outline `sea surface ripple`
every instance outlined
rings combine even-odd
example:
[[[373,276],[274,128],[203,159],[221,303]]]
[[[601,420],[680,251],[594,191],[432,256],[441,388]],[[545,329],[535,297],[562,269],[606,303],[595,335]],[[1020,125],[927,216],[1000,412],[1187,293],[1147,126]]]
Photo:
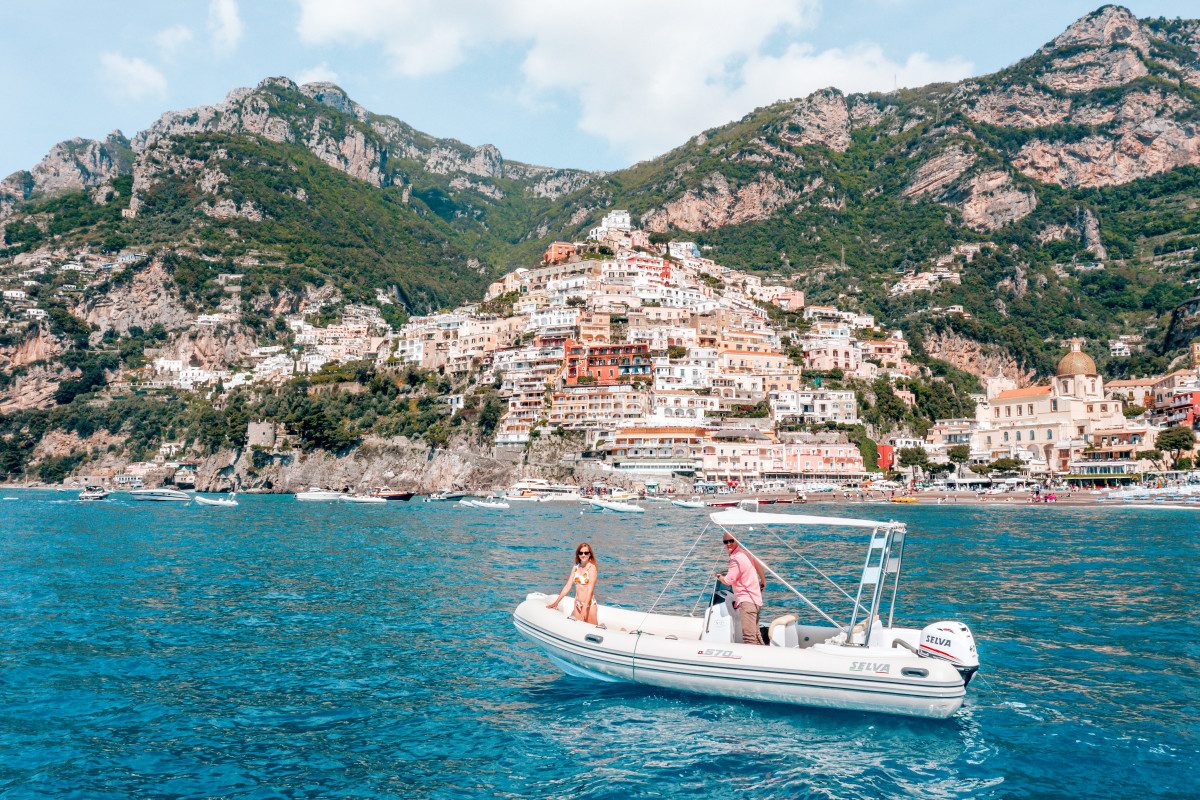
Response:
[[[1182,796],[1195,791],[1200,701],[1199,515],[1187,512],[1000,506],[809,506],[816,512],[905,519],[911,526],[897,620],[916,626],[946,618],[967,621],[979,641],[982,667],[959,714],[942,722],[721,700],[626,685],[602,685],[562,675],[516,634],[510,612],[529,590],[556,591],[566,577],[573,545],[587,539],[600,557],[602,602],[644,607],[661,594],[659,608],[688,613],[722,559],[719,535],[707,531],[692,562],[670,579],[707,522],[701,513],[654,503],[639,517],[580,511],[574,504],[527,504],[502,514],[420,502],[367,506],[298,503],[291,497],[242,497],[236,510],[111,500],[83,505],[65,493],[6,490],[0,506],[0,798],[706,798],[722,795],[767,798]],[[852,588],[865,549],[862,533],[751,533],[746,541],[770,562],[802,575],[794,549]],[[837,616],[849,609],[815,578],[803,584]],[[796,610],[796,603],[773,586],[764,618]]]

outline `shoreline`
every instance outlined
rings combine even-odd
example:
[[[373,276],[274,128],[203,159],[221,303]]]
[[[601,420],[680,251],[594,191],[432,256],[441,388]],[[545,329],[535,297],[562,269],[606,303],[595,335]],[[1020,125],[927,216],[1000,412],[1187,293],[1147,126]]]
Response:
[[[806,506],[841,505],[863,505],[890,506],[894,505],[996,507],[1006,508],[1035,506],[1085,508],[1090,507],[1119,507],[1133,505],[1125,502],[1105,500],[1101,493],[1077,492],[1058,496],[1053,502],[1031,501],[1032,495],[1028,492],[1020,492],[981,496],[968,492],[930,492],[896,496],[896,500],[878,493],[853,491],[813,494],[808,494],[805,502],[795,502],[795,495],[775,493],[769,494],[747,494],[695,495],[685,492],[638,497],[637,502],[668,502],[675,499],[697,497],[710,505],[711,510],[716,511],[747,500],[759,500],[762,505],[761,511],[772,511],[795,507],[800,514]],[[68,493],[80,491],[82,487],[33,483],[0,483],[0,491],[38,491]],[[238,494],[247,495],[294,495],[293,491],[264,491],[260,489],[243,490]],[[192,489],[184,489],[195,494],[221,493]],[[117,494],[128,490],[114,489]],[[417,492],[417,497],[427,493]]]

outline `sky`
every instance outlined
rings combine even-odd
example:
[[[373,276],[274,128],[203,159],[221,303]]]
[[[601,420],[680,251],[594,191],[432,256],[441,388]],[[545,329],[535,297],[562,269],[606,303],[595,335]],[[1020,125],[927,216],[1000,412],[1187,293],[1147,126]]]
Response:
[[[118,128],[131,137],[165,111],[219,102],[233,87],[254,85],[267,76],[334,81],[370,111],[395,116],[425,132],[474,144],[494,143],[508,159],[557,167],[616,169],[665,152],[703,130],[739,118],[757,107],[833,85],[849,92],[884,90],[989,73],[1028,55],[1101,3],[1064,0],[603,0],[311,0],[0,0],[0,109],[0,176],[34,165],[54,143],[77,136],[97,139]],[[1200,17],[1197,0],[1142,0],[1128,5],[1139,17]]]

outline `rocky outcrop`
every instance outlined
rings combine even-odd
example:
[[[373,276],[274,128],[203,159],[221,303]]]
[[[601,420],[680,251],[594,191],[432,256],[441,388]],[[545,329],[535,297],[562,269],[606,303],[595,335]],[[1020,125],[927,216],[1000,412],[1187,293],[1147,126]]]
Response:
[[[1195,123],[1156,118],[1133,125],[1124,125],[1112,134],[1088,136],[1078,141],[1064,143],[1034,140],[1026,144],[1012,161],[1021,173],[1040,181],[1068,186],[1093,187],[1125,183],[1179,167],[1200,164],[1200,127]]]
[[[928,197],[936,201],[958,208],[962,213],[962,221],[967,226],[980,231],[995,230],[1027,216],[1036,207],[1037,197],[1031,190],[1016,186],[1008,173],[1001,170],[991,170],[964,177],[976,161],[976,155],[960,145],[954,145],[923,164],[916,171],[901,195],[908,198]]]
[[[644,217],[642,223],[647,230],[661,232],[673,228],[691,231],[703,231],[765,218],[799,197],[800,193],[786,186],[774,174],[762,173],[754,181],[735,188],[721,173],[713,173],[706,178],[698,189],[692,190]]]
[[[1008,173],[1001,170],[991,170],[975,175],[958,189],[948,200],[962,211],[963,224],[978,231],[991,231],[1021,219],[1028,215],[1037,207],[1037,198],[1034,192],[1026,188],[1016,186]]]
[[[98,328],[98,334],[111,329],[124,336],[133,325],[147,329],[160,322],[170,331],[189,325],[195,316],[180,303],[172,279],[160,261],[155,260],[145,269],[135,274],[128,284],[111,288],[106,294],[88,298],[71,312]]]
[[[98,187],[110,182],[114,177],[129,172],[132,156],[129,142],[120,131],[115,131],[102,141],[76,138],[55,145],[45,157],[28,172],[19,172],[0,182],[0,219],[10,215],[19,204],[32,197],[66,191]]]
[[[240,218],[252,221],[260,221],[264,218],[261,210],[251,201],[246,201],[240,204],[229,198],[222,199],[200,206],[202,213],[214,219],[225,220]]]
[[[17,374],[12,383],[0,393],[0,415],[28,409],[49,407],[54,404],[53,398],[62,380],[59,368],[45,365],[37,365]]]
[[[477,181],[473,181],[463,176],[459,176],[451,180],[449,187],[456,191],[471,190],[477,192],[494,200],[499,200],[503,199],[505,195],[503,191],[493,184]]]
[[[810,145],[822,145],[843,153],[849,147],[851,140],[850,111],[845,96],[837,89],[826,89],[814,93],[795,103],[789,116],[783,120],[780,136],[784,141],[795,146]]]
[[[385,439],[370,437],[359,447],[342,457],[319,451],[308,454],[290,451],[276,454],[226,451],[202,460],[197,470],[197,489],[203,491],[227,491],[231,489],[288,493],[300,491],[314,485],[365,492],[381,485],[427,493],[452,489],[483,492],[499,490],[517,480],[522,470],[521,464],[494,459],[477,448],[462,444],[432,451],[427,446],[401,438]]]
[[[339,137],[330,132],[325,120],[319,117],[313,121],[312,127],[304,143],[311,152],[328,165],[336,169],[373,186],[383,186],[392,183],[392,177],[384,172],[385,153],[383,148],[360,129],[348,129]]]
[[[922,164],[914,173],[908,185],[902,191],[901,196],[908,198],[927,196],[939,197],[965,173],[976,162],[976,155],[961,145],[954,145]]]
[[[950,363],[957,368],[976,375],[982,378],[1000,375],[1012,380],[1018,386],[1031,385],[1035,376],[1034,371],[1022,369],[1013,357],[1001,348],[980,343],[949,330],[941,331],[927,331],[923,342],[928,356]]]
[[[344,114],[351,115],[364,122],[368,121],[369,113],[361,106],[352,100],[340,87],[328,82],[311,82],[299,86],[298,91],[318,102]]]
[[[0,369],[9,370],[15,369],[38,362],[50,360],[60,355],[64,349],[58,338],[52,335],[46,326],[38,325],[33,327],[28,335],[16,344],[9,347],[0,347]]]
[[[966,115],[974,121],[997,126],[1024,129],[1041,127],[1065,122],[1071,112],[1072,102],[1068,99],[1057,97],[1027,84],[984,92],[973,99],[965,110]]]
[[[1052,62],[1049,69],[1041,75],[1040,80],[1046,86],[1060,91],[1077,92],[1087,92],[1102,88],[1120,86],[1149,74],[1148,68],[1135,51],[1126,47],[1118,47],[1105,50],[1088,51],[1062,59],[1057,59]]]
[[[1106,5],[1078,20],[1052,41],[1046,49],[1081,47],[1099,48],[1120,45],[1127,46],[1143,54],[1148,54],[1150,47],[1149,36],[1139,20],[1127,8],[1113,5]]]

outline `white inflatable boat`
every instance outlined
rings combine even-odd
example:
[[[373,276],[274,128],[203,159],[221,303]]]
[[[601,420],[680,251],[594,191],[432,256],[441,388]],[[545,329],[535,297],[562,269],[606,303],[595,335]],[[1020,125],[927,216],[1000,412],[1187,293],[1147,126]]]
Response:
[[[906,531],[903,523],[749,512],[738,509],[710,515],[722,529],[741,526],[786,525],[848,526],[873,529],[856,598],[842,592],[854,602],[849,623],[839,625],[765,563],[766,570],[830,624],[800,624],[795,614],[780,615],[767,626],[766,646],[742,644],[739,621],[727,589],[719,584],[703,617],[675,616],[600,605],[597,627],[571,618],[569,598],[549,609],[550,595],[531,593],[513,612],[518,632],[541,648],[555,665],[568,674],[606,681],[628,681],[675,690],[742,699],[946,719],[962,705],[967,684],[979,665],[973,637],[966,624],[942,621],[917,629],[892,625]]]
[[[605,510],[620,513],[644,513],[646,509],[635,504],[623,502],[616,500],[610,500],[597,497],[590,497],[585,501],[595,509],[600,510]]]

